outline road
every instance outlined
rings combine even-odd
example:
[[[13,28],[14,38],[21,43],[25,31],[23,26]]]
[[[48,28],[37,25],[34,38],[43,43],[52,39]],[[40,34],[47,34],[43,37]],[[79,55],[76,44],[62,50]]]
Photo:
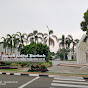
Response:
[[[70,77],[62,76],[48,77],[44,77],[40,76],[40,77],[33,76],[19,75],[0,75],[0,88],[88,88],[88,80],[85,80],[81,77]]]

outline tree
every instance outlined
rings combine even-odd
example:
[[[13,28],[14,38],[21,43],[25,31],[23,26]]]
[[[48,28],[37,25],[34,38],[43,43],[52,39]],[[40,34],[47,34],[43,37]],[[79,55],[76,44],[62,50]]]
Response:
[[[1,44],[3,44],[3,48],[5,49],[5,53],[6,55],[6,50],[8,43],[6,38],[4,37],[0,38],[4,40],[1,42],[0,43]]]
[[[59,56],[62,61],[64,57],[64,51],[65,53],[65,59],[67,59],[67,56],[70,51],[70,49],[59,49],[56,54],[56,58],[57,57]]]
[[[43,36],[41,38],[43,39],[41,39],[44,45],[45,43],[46,45],[48,34],[46,33],[42,34],[44,33],[39,33],[37,34]]]
[[[21,34],[20,32],[17,32],[16,35],[19,39],[19,43],[18,52],[19,50],[21,54],[21,49],[24,45],[24,42],[27,42],[27,40],[24,36],[28,34],[25,33]]]
[[[88,38],[88,9],[84,14],[83,19],[84,17],[84,22],[83,20],[80,24],[81,26],[81,30],[85,32],[86,32],[86,38],[85,36],[84,41],[85,43]]]
[[[46,57],[48,56],[48,52],[49,48],[48,46],[41,43],[37,43],[36,46],[36,54],[43,55],[43,54],[47,56]],[[33,50],[35,46],[35,42],[33,42],[28,45],[24,46],[21,50],[21,54],[26,54],[24,55],[29,54],[34,54],[34,50]]]
[[[57,36],[51,34],[53,34],[53,30],[49,30],[48,26],[47,27],[48,28],[48,36],[47,36],[46,42],[48,42],[48,45],[49,45],[49,50],[50,50],[50,45],[53,45],[54,46],[55,45],[55,42],[53,38],[55,38],[57,42],[58,40]],[[48,55],[50,59],[50,52],[48,51]],[[54,37],[52,38],[52,37]],[[51,36],[52,35],[52,36]]]
[[[38,31],[36,30],[34,30],[33,33],[28,34],[27,40],[29,37],[30,39],[31,44],[34,40],[35,44],[34,51],[34,55],[36,55],[36,43],[38,42],[38,38],[41,39],[43,38],[39,37],[38,36]]]
[[[16,38],[16,34],[13,34],[13,46],[14,52],[16,48],[18,48],[20,40],[18,39],[20,38]]]
[[[61,35],[63,36],[58,40],[60,41],[61,39],[61,42],[59,42],[59,47],[63,49],[64,51],[65,49],[66,40],[65,35]],[[64,54],[63,57],[64,55],[64,60],[65,60],[65,50],[63,54]]]
[[[72,47],[73,55],[73,59],[75,59],[74,56],[74,48],[77,44],[79,41],[79,39],[75,39],[75,41],[71,35],[68,35],[68,38],[73,45]]]
[[[12,53],[13,43],[12,45],[13,41],[13,35],[7,34],[7,38],[8,46],[11,50],[11,55]]]

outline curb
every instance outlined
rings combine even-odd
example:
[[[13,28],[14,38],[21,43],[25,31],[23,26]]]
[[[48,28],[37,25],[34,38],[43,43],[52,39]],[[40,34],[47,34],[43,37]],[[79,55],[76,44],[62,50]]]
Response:
[[[15,73],[10,73],[0,72],[0,74],[11,75],[21,75],[30,76],[34,76],[47,77],[53,77],[57,75],[46,75],[34,74],[27,74]]]
[[[25,76],[23,75],[27,76],[31,76],[44,77],[51,77],[60,76],[58,75],[46,75],[34,74],[30,74],[18,73],[10,73],[0,72],[0,74],[9,75],[20,75]],[[81,77],[84,79],[88,79],[88,77]]]
[[[87,77],[83,77],[84,79],[88,79]]]

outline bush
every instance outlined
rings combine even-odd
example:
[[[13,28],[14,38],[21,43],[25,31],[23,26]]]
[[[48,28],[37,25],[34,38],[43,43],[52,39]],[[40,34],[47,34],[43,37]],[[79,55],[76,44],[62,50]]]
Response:
[[[17,66],[19,64],[15,63],[12,63],[9,65],[13,66]]]
[[[0,63],[1,66],[5,66],[6,65],[5,62],[0,62]]]
[[[26,66],[29,67],[30,65],[28,62]]]
[[[12,62],[5,62],[6,65],[11,65]]]
[[[35,67],[37,71],[40,71],[40,68],[37,64]]]
[[[31,72],[35,71],[39,71],[44,72],[48,71],[46,66],[44,65],[42,65],[42,69],[41,71],[40,66],[36,65],[37,66],[32,65],[31,67],[32,68],[27,71],[33,71]]]
[[[42,65],[42,69],[41,72],[45,72],[48,71],[46,66],[44,65]]]
[[[35,66],[33,64],[31,67],[31,70],[35,70]]]
[[[38,63],[38,65],[45,65],[47,67],[52,66],[52,62],[40,62],[42,63]]]
[[[46,56],[48,57],[45,58],[46,62],[49,62],[50,58],[51,57]]]
[[[52,65],[52,62],[47,62],[51,65]]]
[[[41,65],[44,65],[46,67],[52,66],[48,63],[44,63]]]

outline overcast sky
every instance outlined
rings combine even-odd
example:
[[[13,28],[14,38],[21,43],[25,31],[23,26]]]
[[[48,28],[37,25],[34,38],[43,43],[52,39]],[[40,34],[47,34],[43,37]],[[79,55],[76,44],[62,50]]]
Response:
[[[86,11],[88,7],[88,0],[0,0],[0,42],[3,35],[5,38],[6,34],[13,34],[17,32],[26,33],[28,34],[29,33],[33,32],[33,30],[38,30],[39,32],[48,33],[46,26],[46,25],[50,26],[48,27],[53,30],[55,35],[58,36],[59,39],[63,33],[64,34],[67,36],[69,34],[71,34],[75,40],[75,38],[76,38],[80,39],[84,32],[80,30],[80,22],[83,21],[83,15]],[[53,49],[51,46],[51,51],[56,51],[58,50],[58,46],[56,43],[56,45]]]

